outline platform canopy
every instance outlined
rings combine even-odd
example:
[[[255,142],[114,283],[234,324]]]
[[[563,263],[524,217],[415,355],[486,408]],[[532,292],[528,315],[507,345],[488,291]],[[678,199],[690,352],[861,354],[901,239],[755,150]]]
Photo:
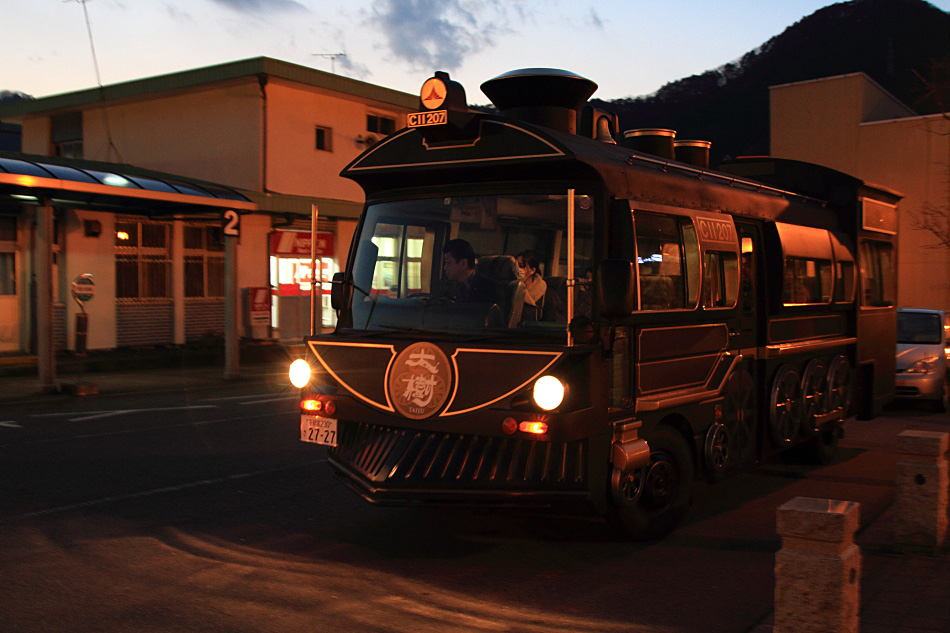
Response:
[[[54,207],[81,209],[162,217],[178,215],[208,215],[230,209],[243,213],[258,211],[258,205],[236,189],[213,183],[144,169],[128,165],[73,159],[67,159],[0,151],[0,203],[18,203],[22,205],[39,205],[46,201]]]

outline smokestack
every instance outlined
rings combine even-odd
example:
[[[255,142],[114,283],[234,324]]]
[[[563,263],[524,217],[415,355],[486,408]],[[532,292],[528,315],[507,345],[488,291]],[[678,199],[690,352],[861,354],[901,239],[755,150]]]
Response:
[[[577,112],[597,89],[597,83],[565,70],[538,68],[531,68],[510,71],[483,83],[480,88],[503,115],[526,122],[543,126],[575,135]]]
[[[674,142],[675,160],[705,169],[709,168],[709,160],[711,141],[695,140],[678,140]]]
[[[675,130],[655,128],[642,128],[625,131],[623,145],[628,148],[671,160],[674,159],[674,139],[676,134]]]

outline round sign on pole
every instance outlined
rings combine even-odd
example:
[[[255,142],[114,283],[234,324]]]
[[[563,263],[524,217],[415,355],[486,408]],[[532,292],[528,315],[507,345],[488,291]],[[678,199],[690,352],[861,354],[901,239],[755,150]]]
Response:
[[[76,278],[72,284],[72,296],[76,301],[81,303],[89,301],[95,296],[95,287],[91,274],[85,273]]]

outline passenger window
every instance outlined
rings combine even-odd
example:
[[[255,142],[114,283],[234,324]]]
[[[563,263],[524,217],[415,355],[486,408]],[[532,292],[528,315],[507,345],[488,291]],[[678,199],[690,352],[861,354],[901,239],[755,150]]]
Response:
[[[642,310],[664,310],[690,308],[695,307],[699,286],[699,250],[694,229],[687,219],[638,212],[635,219],[638,273],[640,288],[640,306]]]
[[[860,269],[862,285],[862,306],[887,307],[894,305],[895,287],[893,249],[890,243],[868,240],[860,244]]]
[[[838,261],[835,265],[835,294],[834,298],[835,302],[851,302],[853,298],[855,281],[854,264],[852,261]]]
[[[730,308],[735,306],[738,293],[739,277],[738,260],[735,253],[711,251],[707,251],[704,255],[703,278],[703,308]]]
[[[828,303],[831,298],[831,292],[832,270],[830,261],[796,257],[786,257],[784,269],[783,303],[787,305]]]

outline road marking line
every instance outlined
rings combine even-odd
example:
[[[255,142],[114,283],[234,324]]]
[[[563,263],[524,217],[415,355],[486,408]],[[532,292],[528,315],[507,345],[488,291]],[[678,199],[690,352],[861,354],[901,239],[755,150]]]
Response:
[[[279,401],[290,400],[295,400],[299,399],[299,395],[292,395],[290,396],[284,396],[258,400],[250,400],[243,402],[238,403],[241,405],[246,405]]]
[[[218,408],[217,405],[189,405],[191,406],[168,407],[133,409],[111,410],[84,412],[87,414],[77,417],[67,419],[71,422],[76,421],[83,421],[117,416],[132,413],[138,413],[162,411],[190,410],[199,409],[211,409]],[[78,412],[58,412],[60,413],[36,414],[31,417],[50,417],[75,415]]]
[[[0,524],[8,523],[13,521],[87,508],[114,502],[123,501],[147,497],[170,492],[175,492],[268,474],[316,464],[324,463],[328,460],[324,458],[290,465],[261,470],[235,474],[213,479],[202,480],[179,485],[159,488],[133,493],[112,496],[99,499],[35,511],[0,519]]]
[[[265,397],[269,397],[275,394],[272,393],[264,393],[255,395],[247,394],[227,397],[207,398],[201,400],[207,402],[214,402],[223,401],[238,400],[250,398]]]
[[[24,428],[18,422],[14,421],[2,421],[1,423],[0,421],[0,426],[10,428]]]

